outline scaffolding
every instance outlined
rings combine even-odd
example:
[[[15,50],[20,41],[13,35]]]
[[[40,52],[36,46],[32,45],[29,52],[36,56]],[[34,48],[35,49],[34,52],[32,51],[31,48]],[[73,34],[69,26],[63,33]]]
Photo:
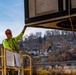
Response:
[[[1,46],[0,48],[0,75],[8,75],[8,74],[11,70],[12,75],[25,75],[26,72],[30,72],[29,73],[28,75],[32,75],[32,59],[30,55],[24,53],[23,55],[23,53],[19,53],[12,51],[7,50],[2,48]],[[26,65],[25,67],[26,61],[25,63],[25,58],[27,58],[29,59],[29,66],[28,69]],[[27,60],[28,59],[26,59],[26,60]],[[15,73],[17,74],[14,74]]]

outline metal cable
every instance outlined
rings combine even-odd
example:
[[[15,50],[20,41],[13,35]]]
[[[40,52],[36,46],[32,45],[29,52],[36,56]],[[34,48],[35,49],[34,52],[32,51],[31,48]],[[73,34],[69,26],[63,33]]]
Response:
[[[71,11],[70,4],[71,4],[71,0],[67,0],[69,1],[68,4],[68,13],[71,26],[73,33],[73,34],[75,38],[76,41],[76,36],[75,36],[73,24],[70,11]]]

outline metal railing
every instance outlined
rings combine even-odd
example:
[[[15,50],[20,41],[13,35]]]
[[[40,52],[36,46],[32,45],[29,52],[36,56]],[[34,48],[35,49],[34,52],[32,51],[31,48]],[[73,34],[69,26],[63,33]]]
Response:
[[[26,71],[29,71],[29,75],[32,75],[32,59],[30,55],[23,53],[25,54],[19,53],[12,51],[7,50],[0,47],[0,75],[7,75],[5,74],[9,73],[10,70],[12,70],[12,73],[15,73],[15,71],[19,73],[19,75],[24,75]],[[26,60],[23,58],[28,57],[29,61],[30,61],[29,66],[29,68],[24,67],[24,64],[27,63],[23,61]]]

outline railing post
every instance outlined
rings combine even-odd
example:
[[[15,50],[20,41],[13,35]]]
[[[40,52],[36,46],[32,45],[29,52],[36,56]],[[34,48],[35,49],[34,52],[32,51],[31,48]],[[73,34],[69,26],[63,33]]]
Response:
[[[3,64],[4,68],[4,75],[6,75],[6,50],[4,48],[4,66]]]

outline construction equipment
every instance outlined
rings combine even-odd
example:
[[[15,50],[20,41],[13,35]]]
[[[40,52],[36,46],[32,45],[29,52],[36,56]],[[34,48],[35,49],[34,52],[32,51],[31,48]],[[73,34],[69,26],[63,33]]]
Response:
[[[30,55],[26,54],[19,53],[12,51],[7,50],[2,48],[1,46],[0,49],[0,75],[8,75],[9,72],[9,75],[11,71],[12,75],[25,75],[25,74],[28,70],[29,74],[27,75],[32,75],[32,59]],[[26,60],[23,58],[27,57],[29,60],[29,67],[28,69],[26,65],[26,68],[24,65],[27,63],[23,61]]]

